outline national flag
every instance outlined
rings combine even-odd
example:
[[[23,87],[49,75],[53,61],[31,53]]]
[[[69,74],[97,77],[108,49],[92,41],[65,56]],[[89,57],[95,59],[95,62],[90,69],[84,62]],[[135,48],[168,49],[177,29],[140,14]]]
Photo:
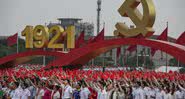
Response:
[[[75,44],[75,48],[79,48],[85,41],[84,39],[85,35],[84,31],[82,31],[80,35],[76,41]]]
[[[176,43],[181,45],[185,45],[185,32],[183,32],[176,41]]]
[[[90,37],[88,40],[87,44],[91,43],[93,39],[93,37]]]
[[[7,45],[10,46],[11,46],[17,43],[18,33],[17,33],[13,35],[8,37],[7,40]]]
[[[104,40],[104,27],[101,32],[92,40],[89,42],[91,43],[99,41]]]
[[[168,25],[164,31],[163,31],[161,35],[157,37],[157,40],[161,40],[166,41],[168,40]],[[152,48],[151,51],[151,55],[154,56],[154,55],[157,50],[158,49]]]

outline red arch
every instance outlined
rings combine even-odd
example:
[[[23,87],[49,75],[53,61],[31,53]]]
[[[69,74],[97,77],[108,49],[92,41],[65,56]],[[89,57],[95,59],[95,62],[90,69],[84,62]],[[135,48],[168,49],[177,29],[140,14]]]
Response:
[[[54,56],[60,57],[64,55],[64,53],[58,52],[54,51],[56,52],[51,51],[37,50],[33,50],[35,51],[29,50],[31,51],[21,52],[23,53],[14,54],[4,57],[0,59],[0,65],[8,62],[14,60],[18,58],[29,56],[41,55]]]
[[[178,59],[183,63],[185,63],[185,47],[181,45],[164,41],[158,40],[145,39],[127,38],[119,38],[121,39],[117,39],[107,40],[101,41],[90,44],[87,45],[83,47],[70,52],[71,53],[66,54],[62,57],[58,59],[53,62],[55,64],[50,64],[45,68],[47,68],[52,65],[55,66],[76,65],[74,64],[84,64],[86,63],[93,58],[94,58],[99,55],[111,49],[118,47],[122,45],[141,45],[150,47],[158,49],[163,51],[173,56],[177,59]]]

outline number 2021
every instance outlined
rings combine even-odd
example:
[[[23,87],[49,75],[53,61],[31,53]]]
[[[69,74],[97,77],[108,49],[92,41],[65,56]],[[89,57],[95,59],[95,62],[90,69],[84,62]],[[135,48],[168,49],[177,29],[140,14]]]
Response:
[[[48,27],[42,25],[38,25],[34,27],[32,26],[26,26],[26,28],[22,31],[21,35],[26,37],[26,48],[41,48],[45,47],[50,48],[64,48],[64,44],[60,42],[59,41],[59,40],[65,42],[66,38],[67,40],[67,48],[74,48],[74,35],[75,27],[73,26],[69,26],[65,31],[61,26],[57,25],[55,25],[48,29]],[[52,38],[50,38],[50,35],[52,35]]]

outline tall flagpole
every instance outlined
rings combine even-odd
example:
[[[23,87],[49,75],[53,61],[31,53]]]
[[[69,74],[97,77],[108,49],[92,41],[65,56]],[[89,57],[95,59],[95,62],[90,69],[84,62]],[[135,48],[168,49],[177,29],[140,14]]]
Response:
[[[103,68],[105,65],[105,54],[107,53],[103,53]],[[105,29],[105,21],[103,24],[103,28]]]
[[[180,63],[178,58],[178,71],[180,67]]]
[[[18,31],[17,34],[17,53],[19,53],[19,40]]]
[[[138,57],[139,59],[138,54],[138,46],[136,44],[136,51],[137,63],[137,68],[139,65],[139,60]]]
[[[145,45],[143,51],[144,49],[144,54],[143,52],[144,56],[144,62],[143,62],[145,70],[147,69],[146,60],[146,52]]]
[[[166,73],[168,70],[167,66],[168,68],[168,56],[166,52]],[[167,33],[168,31],[168,21],[167,23]],[[167,42],[168,40],[168,35],[167,37]]]
[[[44,54],[43,59],[43,65],[46,66],[46,56]],[[44,51],[46,51],[46,48],[43,48]],[[47,26],[47,23],[45,23],[45,26]]]
[[[47,57],[43,56],[43,65],[46,66],[46,58]],[[47,48],[43,48],[44,52],[46,49]]]

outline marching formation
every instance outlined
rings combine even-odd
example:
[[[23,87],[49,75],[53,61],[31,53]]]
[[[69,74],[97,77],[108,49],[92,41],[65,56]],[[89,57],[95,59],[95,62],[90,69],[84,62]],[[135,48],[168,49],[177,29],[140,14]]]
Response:
[[[175,72],[164,73],[151,71],[146,72],[140,71],[122,71],[118,70],[101,72],[103,71],[83,70],[63,70],[59,68],[45,71],[46,70],[30,70],[23,68],[15,69],[0,70],[0,76],[1,74],[0,83],[0,99],[185,99],[185,74],[182,74]]]

